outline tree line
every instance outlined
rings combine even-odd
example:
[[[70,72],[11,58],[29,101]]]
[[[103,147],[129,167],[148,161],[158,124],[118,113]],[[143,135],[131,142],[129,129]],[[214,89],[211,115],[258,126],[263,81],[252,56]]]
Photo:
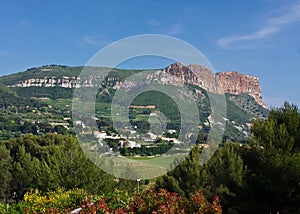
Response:
[[[85,155],[79,146],[76,138],[72,136],[56,134],[46,134],[36,136],[32,135],[27,135],[24,137],[16,138],[0,142],[0,202],[5,203],[15,203],[21,201],[25,193],[33,189],[38,189],[43,192],[54,190],[58,188],[70,189],[75,188],[81,188],[91,193],[106,194],[117,188],[121,190],[125,189],[128,193],[136,192],[136,181],[118,179],[102,171],[93,164]]]

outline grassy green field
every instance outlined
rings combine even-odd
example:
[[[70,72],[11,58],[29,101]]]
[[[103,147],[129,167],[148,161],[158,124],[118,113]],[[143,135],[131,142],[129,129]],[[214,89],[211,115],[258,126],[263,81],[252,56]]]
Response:
[[[168,169],[170,165],[171,164],[177,159],[182,160],[180,159],[184,158],[184,155],[181,154],[177,155],[164,156],[154,157],[153,156],[147,157],[140,156],[140,157],[137,156],[133,157],[129,157],[129,159],[138,161],[142,163],[146,163],[155,166],[162,167]]]

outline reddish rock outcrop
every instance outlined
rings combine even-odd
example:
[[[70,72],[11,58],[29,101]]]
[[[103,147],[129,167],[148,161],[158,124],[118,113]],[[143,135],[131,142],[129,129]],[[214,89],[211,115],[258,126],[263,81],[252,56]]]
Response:
[[[234,94],[248,93],[261,105],[265,107],[266,107],[262,99],[261,90],[259,81],[258,77],[253,76],[249,75],[241,74],[237,72],[221,72],[217,74],[219,82],[224,91],[224,92]]]
[[[183,65],[179,63],[174,63],[166,68],[152,74],[147,78],[158,78],[163,80],[167,83],[171,82],[180,85],[185,84],[183,83],[193,84],[203,88],[211,92],[220,93],[225,93],[238,94],[247,93],[253,97],[259,104],[265,107],[261,94],[261,90],[259,80],[257,77],[249,75],[241,74],[237,72],[222,72],[214,74],[212,71],[202,66],[194,64],[187,66]],[[171,77],[175,76],[176,78]]]

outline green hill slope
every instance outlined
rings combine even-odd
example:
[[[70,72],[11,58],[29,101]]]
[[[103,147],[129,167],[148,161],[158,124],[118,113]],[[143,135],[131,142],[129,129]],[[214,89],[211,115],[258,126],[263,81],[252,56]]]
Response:
[[[48,120],[60,123],[64,123],[63,118],[71,116],[71,103],[73,95],[73,88],[65,88],[60,86],[48,87],[41,86],[19,87],[14,87],[8,88],[4,86],[0,86],[0,96],[2,100],[0,106],[32,106],[28,109],[38,111],[44,105],[48,113],[53,115]],[[254,117],[266,117],[268,114],[268,110],[259,105],[251,95],[247,94],[242,94],[236,95],[230,94],[226,94],[227,116],[227,127],[224,136],[224,140],[237,141],[244,141],[249,133],[249,124]],[[72,79],[76,79],[84,67],[71,67],[65,66],[51,65],[28,69],[27,71],[2,77],[0,77],[0,84],[4,84],[8,86],[12,86],[30,79],[42,79],[53,78],[58,79],[63,78]],[[110,121],[108,126],[111,126],[110,104],[115,92],[114,86],[130,76],[140,71],[138,70],[124,70],[114,69],[106,77],[99,90],[96,106],[96,116],[103,121]],[[168,123],[167,129],[178,129],[180,126],[180,116],[175,103],[163,94],[155,91],[151,91],[139,96],[133,101],[132,105],[154,105],[167,116]],[[207,123],[210,113],[210,106],[207,92],[203,89],[197,86],[190,84],[189,87],[198,103],[201,125],[203,128],[200,132],[200,136],[205,136],[209,130]],[[130,109],[130,115],[132,124],[143,127],[145,133],[149,127],[148,121],[150,113],[156,110],[146,109]],[[25,117],[32,118],[31,112],[21,116]],[[112,127],[101,127],[107,130]],[[44,98],[37,101],[36,98]]]

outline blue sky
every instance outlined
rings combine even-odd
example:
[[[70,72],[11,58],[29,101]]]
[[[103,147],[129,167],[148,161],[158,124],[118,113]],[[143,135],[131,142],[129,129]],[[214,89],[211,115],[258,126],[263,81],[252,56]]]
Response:
[[[264,99],[268,106],[279,106],[286,100],[300,105],[299,91],[300,71],[300,1],[290,0],[237,0],[215,1],[194,0],[188,1],[157,1],[135,0],[105,1],[99,0],[83,1],[52,1],[30,0],[22,1],[12,0],[10,1],[1,1],[0,14],[0,76],[25,70],[32,67],[48,64],[79,65],[85,65],[88,60],[103,47],[122,38],[139,34],[161,34],[173,36],[183,40],[198,48],[211,62],[216,71],[227,71],[232,70],[247,74],[258,76],[260,80]],[[152,62],[154,68],[166,66],[167,61]]]

